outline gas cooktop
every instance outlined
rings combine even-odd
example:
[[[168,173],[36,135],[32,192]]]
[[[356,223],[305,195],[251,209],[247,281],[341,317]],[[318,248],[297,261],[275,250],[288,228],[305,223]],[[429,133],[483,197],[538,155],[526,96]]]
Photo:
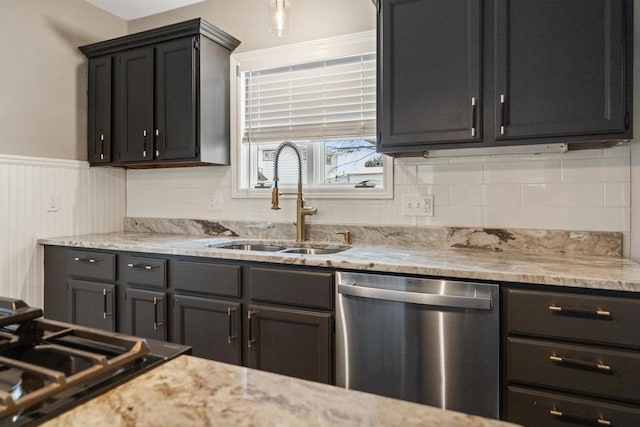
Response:
[[[22,425],[41,422],[54,416],[178,355],[189,351],[189,347],[103,331],[41,318],[42,310],[28,306],[22,301],[0,297],[0,425]]]

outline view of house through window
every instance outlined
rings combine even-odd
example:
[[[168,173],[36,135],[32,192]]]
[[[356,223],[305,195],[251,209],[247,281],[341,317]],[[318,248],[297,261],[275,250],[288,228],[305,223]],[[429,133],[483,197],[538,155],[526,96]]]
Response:
[[[324,197],[387,198],[392,196],[391,174],[392,161],[376,151],[376,68],[375,35],[371,33],[334,38],[318,48],[317,41],[313,48],[301,44],[286,46],[287,55],[282,58],[272,48],[267,52],[246,52],[235,56],[238,66],[236,87],[237,99],[235,114],[238,132],[238,157],[240,161],[236,190],[238,197],[268,195],[272,185],[276,150],[281,141],[293,141],[298,147],[302,156],[302,178],[305,193]],[[298,164],[294,150],[285,147],[279,157],[279,185],[286,187],[296,185],[298,180]]]

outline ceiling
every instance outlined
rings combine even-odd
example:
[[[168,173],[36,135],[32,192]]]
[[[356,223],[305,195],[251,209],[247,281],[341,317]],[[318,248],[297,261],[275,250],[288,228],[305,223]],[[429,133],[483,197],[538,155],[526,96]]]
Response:
[[[127,21],[159,13],[204,1],[205,0],[84,0]]]

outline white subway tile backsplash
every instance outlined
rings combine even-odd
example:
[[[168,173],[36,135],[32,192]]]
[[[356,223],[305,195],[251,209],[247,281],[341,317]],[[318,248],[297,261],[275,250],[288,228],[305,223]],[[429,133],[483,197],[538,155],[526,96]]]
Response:
[[[629,232],[630,210],[630,153],[628,145],[611,149],[594,149],[535,155],[523,154],[425,159],[421,158],[394,158],[394,199],[382,200],[342,199],[308,199],[307,204],[318,208],[318,215],[308,218],[308,222],[327,223],[399,225],[435,225],[469,227],[502,227]],[[127,215],[143,217],[166,217],[295,222],[295,203],[294,199],[282,198],[282,211],[270,211],[268,199],[231,199],[231,178],[233,171],[229,166],[196,168],[127,171]],[[402,195],[434,194],[434,217],[406,217],[402,215]],[[222,211],[210,211],[206,208],[210,193],[222,194]]]
[[[482,207],[466,206],[434,206],[434,217],[417,217],[417,226],[461,226],[461,223],[468,227],[483,227],[483,212]]]
[[[572,159],[562,160],[562,182],[582,183],[603,182],[630,182],[630,157],[611,157],[613,158],[591,159]]]
[[[565,230],[630,231],[630,213],[628,208],[606,207],[597,208],[592,207],[501,207],[492,206],[484,208],[484,227],[500,227]]]
[[[493,184],[489,185],[457,185],[451,186],[451,197],[450,204],[458,206],[485,206],[489,205],[504,206],[515,206],[520,205],[521,199],[521,190],[519,184]]]
[[[402,166],[404,165],[394,165],[394,185],[415,185],[417,182],[417,165]]]
[[[484,183],[543,183],[560,182],[560,160],[533,160],[529,161],[518,161],[512,162],[490,163],[485,164],[484,169]]]
[[[604,206],[604,187],[602,183],[567,184],[560,184],[550,183],[548,184],[524,184],[522,187],[522,205],[535,207],[542,206],[585,206],[600,207]]]
[[[446,205],[450,205],[450,190],[451,186],[447,185],[422,185],[415,187],[410,187],[409,191],[405,194],[414,194],[425,195],[432,194],[434,197],[434,206]]]
[[[420,165],[417,170],[418,174],[418,184],[459,184],[482,183],[483,175],[483,163],[475,162],[473,163],[448,163],[436,164]]]
[[[630,199],[631,195],[630,187],[630,183],[624,182],[626,183],[604,183],[604,205],[608,207],[630,207],[631,203]]]

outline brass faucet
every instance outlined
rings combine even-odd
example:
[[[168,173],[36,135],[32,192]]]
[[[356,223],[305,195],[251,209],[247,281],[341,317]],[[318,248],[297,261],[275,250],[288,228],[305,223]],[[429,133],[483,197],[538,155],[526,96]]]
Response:
[[[272,205],[271,209],[276,210],[282,209],[279,206],[279,195],[284,195],[297,194],[297,206],[296,229],[296,241],[301,242],[306,240],[305,235],[305,216],[317,214],[317,209],[312,207],[305,207],[302,191],[302,156],[297,146],[293,143],[289,141],[283,141],[277,148],[275,154],[274,167],[272,197]],[[279,193],[278,186],[278,165],[280,153],[285,147],[289,147],[293,149],[296,154],[298,162],[298,178],[297,193]]]

